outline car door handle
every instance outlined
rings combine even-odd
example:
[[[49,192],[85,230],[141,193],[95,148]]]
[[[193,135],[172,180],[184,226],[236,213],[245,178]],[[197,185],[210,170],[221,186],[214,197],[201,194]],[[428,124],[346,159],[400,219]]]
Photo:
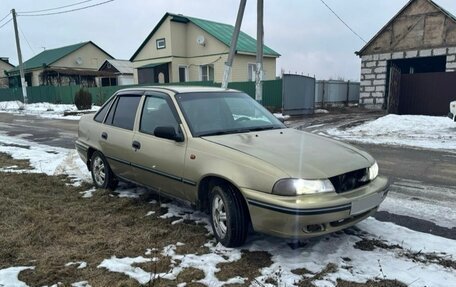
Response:
[[[140,142],[136,141],[133,141],[132,146],[135,150],[137,150],[141,148],[141,146]]]
[[[107,140],[108,136],[109,135],[105,132],[104,131],[101,135],[101,138]]]

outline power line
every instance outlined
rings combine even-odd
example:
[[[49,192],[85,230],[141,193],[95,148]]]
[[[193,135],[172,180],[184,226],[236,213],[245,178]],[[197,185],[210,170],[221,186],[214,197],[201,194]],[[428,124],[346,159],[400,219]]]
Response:
[[[22,35],[26,41],[26,42],[28,45],[30,49],[33,53],[35,56],[36,54],[34,50],[30,44],[27,38],[21,28],[18,26],[19,29]]]
[[[338,15],[324,0],[319,0],[339,19],[352,33],[353,33],[360,39],[364,42],[367,43],[367,41],[365,40],[356,32]]]
[[[60,9],[74,6],[85,3],[93,1],[94,0],[87,0],[79,2],[72,4],[63,6],[52,8],[40,10],[30,11],[23,11],[18,13],[24,13],[22,14],[29,13],[34,13],[50,11],[56,10]]]
[[[14,19],[10,19],[10,20],[6,22],[2,25],[1,24],[0,29],[7,25],[7,24],[13,20]]]
[[[25,15],[19,12],[18,15],[19,16],[44,16],[62,14],[77,11],[94,7],[98,6],[111,2],[116,1],[114,0],[109,0],[99,3],[95,4],[69,10],[62,11],[50,13],[36,14],[25,14]]]
[[[9,13],[0,20],[0,23],[8,17],[11,13],[10,11]]]

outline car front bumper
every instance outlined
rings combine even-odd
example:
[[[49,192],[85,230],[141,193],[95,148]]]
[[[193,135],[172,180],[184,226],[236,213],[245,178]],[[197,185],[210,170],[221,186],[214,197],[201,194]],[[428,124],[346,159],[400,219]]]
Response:
[[[456,118],[454,114],[450,112],[448,115],[449,118],[456,122]]]
[[[252,190],[241,189],[247,201],[253,227],[255,231],[286,238],[300,239],[317,236],[333,232],[349,227],[374,214],[387,195],[389,188],[389,182],[387,178],[378,176],[375,180],[364,186],[349,192],[338,194],[334,193],[328,194],[311,195],[292,197],[286,197],[267,194]]]

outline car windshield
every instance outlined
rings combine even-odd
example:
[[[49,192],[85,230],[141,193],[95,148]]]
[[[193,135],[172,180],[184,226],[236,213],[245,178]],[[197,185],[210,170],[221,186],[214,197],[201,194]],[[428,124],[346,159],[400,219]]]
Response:
[[[192,133],[196,137],[227,134],[285,128],[285,126],[273,115],[249,96],[243,93],[237,92],[203,92],[201,93],[190,93],[178,94],[176,98]]]

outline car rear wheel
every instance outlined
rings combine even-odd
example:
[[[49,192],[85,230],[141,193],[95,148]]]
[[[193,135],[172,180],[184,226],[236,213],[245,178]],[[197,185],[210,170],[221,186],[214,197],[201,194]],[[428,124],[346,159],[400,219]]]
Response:
[[[224,183],[217,182],[210,185],[210,201],[211,221],[214,234],[217,240],[225,246],[228,247],[234,247],[241,246],[245,241],[248,230],[248,213],[242,197],[232,186]]]
[[[94,183],[97,188],[110,189],[114,189],[117,187],[118,181],[115,177],[111,170],[107,161],[103,154],[97,151],[92,154],[91,160],[91,172],[92,178]]]

